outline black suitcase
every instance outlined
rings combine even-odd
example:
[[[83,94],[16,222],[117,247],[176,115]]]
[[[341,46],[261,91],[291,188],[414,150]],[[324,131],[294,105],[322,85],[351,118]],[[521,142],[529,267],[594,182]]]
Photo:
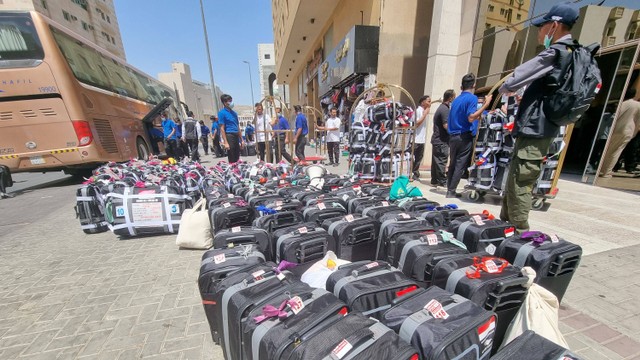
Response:
[[[276,201],[280,200],[281,201],[285,199],[281,196],[276,194],[270,191],[261,190],[255,192],[252,194],[247,196],[247,201],[250,207],[254,208],[263,204],[269,201]]]
[[[247,150],[247,155],[245,156],[256,156],[256,145],[254,144],[246,144],[245,147]]]
[[[305,205],[308,206],[312,206],[317,204],[321,202],[326,203],[338,203],[344,207],[346,210],[347,206],[347,202],[345,201],[341,198],[336,196],[332,196],[331,194],[324,194],[317,197],[306,198]]]
[[[293,197],[302,202],[305,203],[308,199],[315,198],[322,196],[324,193],[321,191],[316,191],[307,189],[306,191],[300,192],[294,194]]]
[[[376,259],[384,260],[390,263],[395,263],[394,258],[395,254],[393,249],[395,248],[396,237],[402,234],[409,233],[414,233],[433,232],[434,228],[426,220],[418,218],[418,219],[410,217],[406,219],[400,215],[393,219],[381,223],[378,236],[378,247],[376,255]]]
[[[303,192],[306,191],[306,188],[302,186],[288,186],[290,187],[286,187],[278,188],[276,191],[277,194],[286,198],[294,198],[294,195],[299,192]]]
[[[214,235],[219,231],[223,229],[229,229],[238,226],[251,226],[256,215],[254,209],[244,206],[240,206],[225,202],[218,207],[213,209],[209,209],[209,213],[212,233]]]
[[[87,234],[92,234],[104,232],[109,230],[108,224],[105,218],[104,211],[104,206],[101,200],[102,196],[96,186],[91,184],[86,184],[77,189],[76,196],[76,204],[75,208],[76,216],[79,219],[83,232]]]
[[[364,315],[379,319],[383,312],[391,307],[393,300],[407,293],[417,289],[418,285],[398,270],[391,267],[388,263],[381,261],[360,261],[339,266],[327,279],[326,289],[331,292],[347,304],[352,311],[360,311]]]
[[[440,205],[438,202],[432,201],[425,198],[419,197],[412,197],[405,201],[400,200],[401,205],[400,206],[408,212],[412,212],[425,211],[430,208],[436,207]]]
[[[368,191],[369,195],[375,196],[386,199],[389,199],[390,193],[390,187],[388,186],[384,186]]]
[[[451,292],[464,296],[480,306],[497,314],[496,332],[493,349],[494,353],[501,344],[507,329],[512,320],[519,310],[527,295],[527,278],[522,275],[521,269],[511,265],[503,259],[491,256],[486,256],[486,253],[476,253],[472,254],[453,256],[443,259],[436,264],[433,271],[433,284]]]
[[[452,221],[460,217],[468,216],[469,214],[467,210],[459,209],[450,205],[446,205],[440,207],[430,208],[418,215],[431,223],[435,228],[442,229],[447,229]]]
[[[492,360],[510,360],[514,359],[523,360],[536,360],[543,359],[566,360],[577,360],[586,359],[575,354],[569,350],[562,347],[530,330],[528,330],[513,340],[489,359]]]
[[[378,231],[376,222],[370,218],[364,217],[358,217],[351,214],[344,216],[325,220],[322,225],[327,231],[336,241],[336,256],[341,259],[351,261],[374,260],[378,241],[377,237]]]
[[[393,253],[394,262],[391,264],[396,267],[409,277],[417,282],[424,288],[431,286],[433,269],[438,262],[443,259],[453,255],[464,254],[468,254],[468,250],[450,242],[445,242],[441,232],[438,231],[429,233],[408,233],[397,236],[393,249],[389,250]]]
[[[533,268],[536,272],[535,282],[551,292],[561,301],[574,274],[579,266],[582,254],[582,249],[579,245],[573,244],[554,235],[549,235],[539,232],[528,232],[508,238],[497,249],[496,256],[503,257],[515,266],[520,267],[528,266]]]
[[[303,217],[301,212],[297,211],[279,211],[278,213],[263,216],[255,219],[253,225],[259,228],[264,229],[270,234],[279,229],[284,228],[298,224],[303,222]]]
[[[243,325],[243,344],[244,358],[256,360],[263,359],[281,359],[284,353],[296,347],[299,339],[327,320],[340,316],[344,316],[347,312],[346,305],[332,294],[323,289],[300,286],[298,290],[289,290],[289,293],[281,293],[267,302],[271,309],[282,309],[279,316],[265,316],[262,308],[254,308]]]
[[[323,229],[319,227],[313,227],[301,226],[294,230],[278,237],[275,243],[276,262],[286,261],[298,265],[292,270],[296,275],[301,275],[314,263],[323,258],[327,251],[335,251],[335,240]]]
[[[495,331],[496,315],[492,312],[484,309],[467,299],[434,286],[427,289],[420,289],[410,293],[396,300],[393,307],[385,312],[380,321],[398,333],[401,339],[411,344],[418,352],[421,359],[436,360],[463,359],[473,360],[489,358],[492,348]]]
[[[493,219],[483,214],[478,214],[465,217],[460,217],[452,221],[449,226],[449,230],[457,239],[465,244],[470,252],[476,252],[485,251],[491,255],[495,254],[497,249],[502,242],[515,234],[515,227],[510,223],[497,219]]]
[[[263,274],[262,277],[267,279],[276,276],[272,269],[277,265],[269,262],[265,263],[259,261],[252,265],[247,261],[247,266],[240,266],[232,272],[225,274],[225,276],[210,282],[204,281],[200,290],[203,306],[214,342],[220,344],[221,331],[223,320],[223,312],[220,306],[223,294],[225,290],[234,286],[238,288],[240,284],[246,283],[247,287],[255,286],[256,281],[250,281],[254,279],[253,274]],[[233,249],[225,249],[227,251]]]
[[[372,197],[374,198],[369,200],[363,201],[356,201],[357,205],[354,208],[352,214],[357,214],[362,215],[364,210],[371,207],[385,206],[389,206],[389,201],[383,199],[378,197]]]
[[[230,274],[248,267],[260,264],[265,262],[265,256],[252,245],[243,245],[232,248],[208,250],[203,254],[200,269],[198,280],[198,284],[201,296],[205,299],[203,294],[208,294],[216,284]]]
[[[213,238],[213,249],[219,249],[230,248],[241,245],[254,244],[256,245],[257,249],[265,255],[267,261],[272,261],[273,255],[271,251],[270,241],[270,237],[268,232],[262,228],[250,226],[238,226],[228,229],[222,229],[215,234]]]
[[[289,347],[280,358],[270,358],[268,359],[299,360],[322,360],[326,359],[359,360],[418,360],[416,350],[402,340],[390,329],[384,325],[357,312],[353,312],[343,316],[337,316],[324,322],[316,327],[305,336],[300,337],[297,347]]]
[[[375,220],[379,219],[384,215],[392,212],[395,213],[401,213],[405,210],[395,205],[388,205],[388,202],[384,201],[378,206],[371,206],[363,209],[361,215],[364,216],[369,217]]]
[[[303,212],[304,220],[307,222],[314,222],[320,226],[324,220],[337,217],[346,215],[347,213],[343,206],[339,203],[335,202],[327,203],[322,202],[312,206],[308,206]]]
[[[245,200],[241,197],[235,196],[232,194],[228,194],[223,197],[222,197],[215,199],[208,200],[208,209],[212,210],[213,209],[221,206],[225,203],[229,203],[234,204],[239,202],[243,202]]]
[[[299,201],[295,199],[288,199],[280,200],[274,199],[276,200],[269,200],[262,205],[267,208],[272,209],[278,211],[301,211],[304,205]]]
[[[379,198],[372,196],[366,196],[362,197],[358,197],[350,198],[347,203],[347,209],[348,213],[353,214],[358,206],[363,203],[370,202],[377,200],[383,200]]]
[[[249,274],[238,272],[239,278],[232,275],[219,282],[216,291],[219,296],[217,300],[221,311],[220,316],[221,320],[218,327],[220,334],[221,346],[226,359],[242,359],[242,325],[249,313],[255,308],[261,308],[270,298],[305,285],[295,278],[290,272],[276,273],[273,269],[265,268],[271,263],[265,263],[263,267]],[[233,279],[233,283],[227,282],[228,279]]]

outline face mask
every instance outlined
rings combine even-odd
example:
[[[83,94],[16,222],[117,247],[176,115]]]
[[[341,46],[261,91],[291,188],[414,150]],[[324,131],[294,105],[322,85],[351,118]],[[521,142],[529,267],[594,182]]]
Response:
[[[547,49],[551,47],[553,37],[557,28],[553,30],[553,33],[545,35],[543,42],[543,44],[546,50]]]
[[[478,102],[477,107],[478,110],[482,108],[483,104],[479,103]]]
[[[229,108],[232,109],[234,108],[234,103],[232,102],[231,101],[228,105]]]

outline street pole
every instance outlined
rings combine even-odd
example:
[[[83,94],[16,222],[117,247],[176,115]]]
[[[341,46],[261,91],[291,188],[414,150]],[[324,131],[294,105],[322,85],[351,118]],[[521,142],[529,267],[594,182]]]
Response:
[[[253,88],[252,77],[250,63],[249,61],[242,61],[248,65],[249,71],[250,83],[251,89],[252,107],[255,105]]]
[[[213,97],[213,108],[216,113],[219,111],[218,102],[218,96],[214,79],[209,43],[204,11],[203,0],[200,0],[200,4],[202,20],[205,40],[208,59],[209,74],[210,74],[211,89]]]

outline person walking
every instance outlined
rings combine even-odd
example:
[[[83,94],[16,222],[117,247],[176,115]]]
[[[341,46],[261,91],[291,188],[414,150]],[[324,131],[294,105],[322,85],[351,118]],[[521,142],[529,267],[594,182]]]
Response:
[[[447,123],[449,136],[450,158],[450,165],[447,177],[447,198],[462,197],[456,191],[460,181],[465,171],[469,167],[471,159],[473,143],[472,128],[472,123],[480,118],[481,114],[488,106],[492,97],[490,94],[485,97],[486,101],[481,108],[477,108],[478,98],[474,94],[476,83],[476,78],[474,74],[470,73],[462,77],[461,87],[462,93],[452,102]]]
[[[627,92],[625,98],[620,107],[620,112],[612,132],[607,150],[603,158],[601,171],[599,176],[605,178],[611,178],[615,167],[623,151],[640,130],[640,102],[636,97],[636,89],[630,88]],[[632,169],[631,164],[625,164],[628,170]]]
[[[212,146],[212,150],[215,156],[219,158],[224,156],[224,152],[221,146],[219,125],[218,118],[215,114],[209,118],[212,122],[211,129]]]
[[[286,150],[286,146],[290,141],[290,136],[288,132],[284,133],[276,133],[277,144],[275,147],[275,154],[276,162],[280,162],[283,157],[286,160],[291,164],[293,164],[293,160]],[[276,111],[276,122],[274,126],[273,125],[273,130],[289,130],[290,128],[289,124],[286,118],[282,116],[281,109],[279,107],[275,109]]]
[[[295,153],[298,158],[298,161],[305,161],[305,153],[306,137],[308,133],[308,124],[306,116],[302,113],[302,109],[300,105],[295,105],[294,109],[296,112],[296,124],[294,139],[293,139],[295,146]]]
[[[199,121],[202,137],[201,135],[200,140],[203,146],[206,157],[209,153],[209,138],[210,132],[209,128],[205,125],[203,120]]]
[[[267,146],[266,142],[271,142],[271,134],[272,128],[271,123],[271,119],[269,115],[264,113],[263,105],[260,103],[255,103],[255,126],[256,132],[257,146],[258,158],[262,161],[268,161],[272,160],[272,150],[270,145],[267,153]]]
[[[330,161],[329,165],[338,166],[340,157],[340,132],[341,120],[338,116],[338,109],[334,107],[330,109],[330,117],[326,121],[325,126],[318,126],[319,130],[327,131],[326,138],[327,149],[328,155]]]
[[[559,127],[547,119],[543,110],[543,98],[549,94],[546,78],[557,65],[557,60],[562,52],[568,52],[567,43],[573,43],[570,31],[580,15],[578,11],[571,3],[561,3],[553,6],[546,15],[533,20],[532,24],[538,28],[537,41],[546,48],[532,59],[522,64],[515,69],[512,76],[507,79],[498,91],[502,93],[512,93],[526,86],[519,105],[512,132],[515,142],[500,215],[501,219],[513,223],[519,233],[529,230],[528,216],[531,209],[533,187],[540,174],[543,160],[548,152],[550,145],[559,132]],[[491,102],[489,98],[485,98],[485,105]]]
[[[161,123],[163,130],[164,141],[165,151],[167,156],[173,158],[177,158],[177,148],[176,125],[174,121],[168,117],[168,111],[163,111],[161,115],[162,122]]]
[[[177,118],[175,122],[176,126],[176,133],[175,135],[177,139],[177,149],[176,153],[177,157],[181,160],[182,159],[189,154],[188,144],[184,141],[183,136],[183,126],[182,122],[180,118]]]
[[[416,110],[416,123],[415,121],[416,133],[414,143],[414,160],[412,172],[413,172],[413,180],[420,180],[420,171],[419,171],[424,155],[426,136],[426,121],[431,105],[431,99],[429,95],[425,95],[420,98],[418,103],[419,105]]]
[[[187,111],[187,119],[183,122],[182,127],[182,133],[183,141],[188,145],[189,149],[188,154],[192,161],[199,161],[200,157],[198,149],[199,145],[199,140],[202,136],[201,129],[198,121],[194,119],[194,115],[192,111]]]
[[[235,163],[239,161],[241,148],[245,146],[240,130],[238,114],[233,109],[234,106],[232,97],[226,93],[221,96],[221,101],[224,107],[218,114],[221,139],[224,141],[224,146],[227,151],[228,161],[230,163]]]
[[[442,104],[437,109],[434,115],[433,122],[433,133],[431,139],[432,150],[431,171],[431,185],[445,187],[447,184],[446,167],[449,156],[449,135],[447,131],[448,126],[447,122],[450,110],[450,106],[456,95],[454,89],[450,89],[445,91]]]

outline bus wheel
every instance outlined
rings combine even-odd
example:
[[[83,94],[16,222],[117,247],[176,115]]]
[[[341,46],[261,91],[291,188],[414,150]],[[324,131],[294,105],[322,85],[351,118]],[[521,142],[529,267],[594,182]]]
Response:
[[[140,138],[138,138],[136,142],[137,153],[138,155],[138,159],[143,160],[148,160],[150,155],[150,152],[148,146],[144,140]]]

